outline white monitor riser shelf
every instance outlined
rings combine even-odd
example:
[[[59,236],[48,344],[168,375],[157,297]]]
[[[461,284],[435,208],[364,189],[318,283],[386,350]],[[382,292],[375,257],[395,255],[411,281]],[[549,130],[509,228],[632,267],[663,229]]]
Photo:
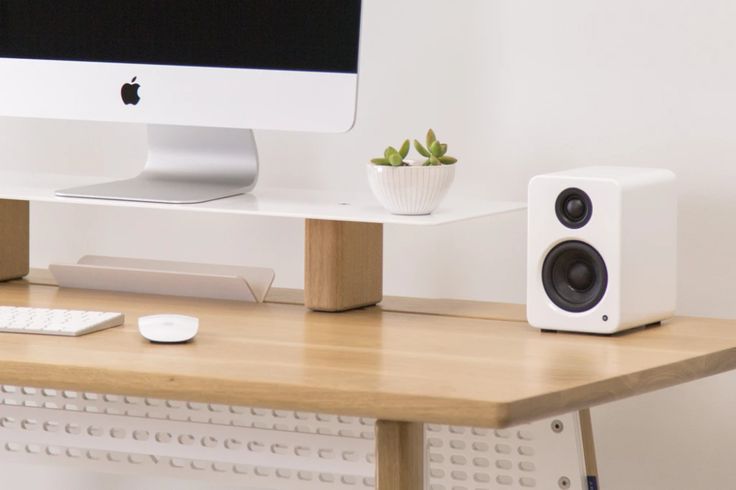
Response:
[[[36,202],[175,211],[300,219],[306,219],[305,263],[305,289],[307,306],[313,310],[338,312],[376,304],[382,300],[383,225],[434,226],[499,215],[526,209],[526,203],[451,196],[433,214],[426,216],[403,216],[393,215],[384,210],[370,194],[336,191],[259,188],[250,193],[226,199],[197,204],[174,204],[57,197],[55,190],[98,182],[105,178],[46,174],[0,173],[0,224],[5,222],[18,228],[16,244],[6,246],[15,249],[12,255],[27,263],[10,270],[27,272],[28,217],[18,215],[17,201],[24,203]],[[0,280],[20,276],[16,273],[4,273],[0,270]],[[8,205],[16,200],[16,206]],[[11,251],[4,252],[9,257]]]
[[[420,226],[432,226],[449,224],[467,220],[487,217],[526,209],[526,202],[496,201],[486,199],[449,196],[435,212],[426,216],[404,216],[389,214],[369,192],[337,191],[258,187],[251,192],[226,199],[196,204],[176,204],[59,197],[55,195],[55,191],[62,188],[89,185],[110,179],[110,177],[95,177],[42,173],[0,172],[0,199],[61,204],[74,204],[148,209],[270,217],[324,220]]]

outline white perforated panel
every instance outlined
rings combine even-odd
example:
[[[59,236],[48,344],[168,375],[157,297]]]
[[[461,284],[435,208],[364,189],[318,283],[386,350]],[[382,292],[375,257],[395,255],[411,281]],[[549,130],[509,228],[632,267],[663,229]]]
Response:
[[[183,478],[199,478],[271,490],[374,489],[374,419],[208,404],[9,386],[0,388],[0,457],[30,463],[74,465],[99,471],[144,473]],[[561,489],[583,490],[583,475],[578,446],[579,437],[576,417],[566,416],[508,430],[495,430],[435,425],[426,426],[429,467],[428,489],[432,490]]]
[[[553,489],[583,489],[583,466],[578,447],[579,433],[576,416],[571,415],[505,430],[498,430],[463,427],[431,425],[427,426],[427,437],[430,465],[430,490]]]

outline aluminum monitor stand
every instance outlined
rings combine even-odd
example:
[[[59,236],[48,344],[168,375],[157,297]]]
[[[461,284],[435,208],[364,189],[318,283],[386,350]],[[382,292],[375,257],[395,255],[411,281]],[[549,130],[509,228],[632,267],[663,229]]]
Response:
[[[255,187],[258,176],[258,153],[252,130],[150,125],[148,129],[149,147],[147,163],[141,174],[131,179],[61,190],[56,192],[56,196],[65,197],[179,204],[201,203],[238,195],[248,192]]]

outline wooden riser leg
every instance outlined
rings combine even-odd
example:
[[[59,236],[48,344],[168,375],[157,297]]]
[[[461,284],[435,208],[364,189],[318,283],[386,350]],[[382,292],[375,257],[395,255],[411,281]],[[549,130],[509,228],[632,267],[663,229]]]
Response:
[[[0,281],[6,281],[20,278],[29,274],[29,201],[0,200]]]
[[[426,457],[425,444],[424,425],[420,423],[414,423],[383,421],[377,421],[376,426],[376,490],[424,490],[425,486]]]
[[[383,263],[383,225],[379,224],[317,220],[306,220],[305,242],[305,303],[308,308],[318,311],[337,312],[375,305],[382,300]]]
[[[583,409],[578,412],[584,460],[587,478],[587,490],[600,490],[597,464],[597,460],[593,435],[593,431],[591,414],[589,409]]]

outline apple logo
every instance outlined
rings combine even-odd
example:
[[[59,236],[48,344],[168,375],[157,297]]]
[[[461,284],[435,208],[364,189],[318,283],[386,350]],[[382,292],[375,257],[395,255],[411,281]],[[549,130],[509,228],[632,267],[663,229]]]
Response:
[[[136,105],[140,102],[141,98],[139,94],[140,84],[136,83],[137,77],[134,77],[131,82],[123,85],[121,92],[122,99],[125,105]]]

